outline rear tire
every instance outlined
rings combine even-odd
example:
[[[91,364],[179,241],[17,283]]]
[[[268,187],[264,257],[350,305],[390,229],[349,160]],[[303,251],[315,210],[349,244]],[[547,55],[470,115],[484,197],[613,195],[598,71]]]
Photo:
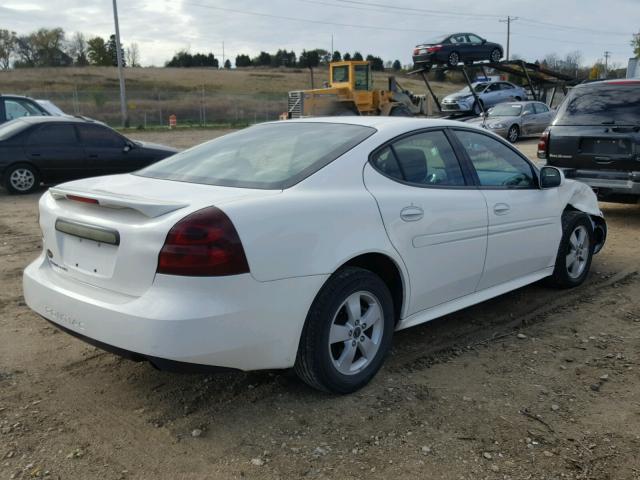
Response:
[[[559,247],[553,275],[547,279],[547,284],[553,287],[564,289],[577,287],[583,283],[589,272],[594,250],[594,234],[591,221],[587,214],[577,211],[565,211],[562,217],[562,224],[563,234]]]
[[[9,193],[14,194],[27,194],[36,190],[40,184],[40,176],[37,170],[32,165],[26,164],[16,164],[7,168],[4,180],[4,184]]]
[[[376,274],[361,268],[347,267],[333,274],[319,292],[309,311],[302,334],[294,369],[299,378],[312,387],[323,391],[342,394],[354,392],[367,384],[380,368],[390,348],[395,324],[393,302],[391,295],[385,283]]]

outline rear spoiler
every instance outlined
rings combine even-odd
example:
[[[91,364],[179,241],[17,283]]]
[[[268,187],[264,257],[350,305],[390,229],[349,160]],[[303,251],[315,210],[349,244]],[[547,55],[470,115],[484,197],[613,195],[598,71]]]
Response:
[[[118,209],[130,209],[135,210],[150,218],[158,217],[167,213],[187,207],[190,204],[182,202],[172,202],[128,195],[112,193],[107,191],[98,190],[84,191],[61,187],[51,187],[49,192],[55,200],[65,200],[96,204],[103,207]]]

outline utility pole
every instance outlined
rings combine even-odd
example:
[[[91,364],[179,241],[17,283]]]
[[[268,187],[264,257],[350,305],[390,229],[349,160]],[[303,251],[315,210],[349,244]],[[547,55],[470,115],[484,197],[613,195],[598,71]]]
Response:
[[[604,54],[605,63],[604,68],[604,77],[605,79],[608,78],[608,60],[611,54],[611,52],[609,51],[605,51]]]
[[[225,48],[224,41],[222,41],[222,68],[224,68],[225,62]]]
[[[127,110],[124,74],[123,67],[122,51],[120,39],[118,15],[117,10],[116,0],[113,0],[113,8],[115,28],[116,56],[118,69],[120,93],[121,114],[123,127],[129,127],[129,122]]]
[[[514,17],[508,16],[506,17],[508,18],[499,20],[499,22],[508,24],[507,25],[507,34],[506,55],[506,60],[508,61],[510,57],[510,23],[519,19],[519,17]]]
[[[331,50],[330,55],[331,53],[331,58],[333,58],[334,48],[334,38],[332,33],[331,38]]]

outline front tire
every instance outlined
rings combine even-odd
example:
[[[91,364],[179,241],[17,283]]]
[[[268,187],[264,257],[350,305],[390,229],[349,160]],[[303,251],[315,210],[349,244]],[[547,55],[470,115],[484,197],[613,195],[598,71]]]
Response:
[[[8,168],[5,174],[4,184],[9,193],[14,194],[27,194],[36,190],[40,184],[40,177],[38,171],[32,166],[28,164],[16,164]]]
[[[490,61],[494,63],[498,63],[501,59],[502,57],[502,53],[499,48],[496,48],[491,51],[490,56]]]
[[[305,323],[294,368],[297,375],[311,387],[328,392],[344,394],[354,392],[367,384],[380,368],[390,348],[395,323],[392,297],[385,283],[375,274],[362,268],[348,267],[337,271],[323,287],[312,304]]]
[[[558,288],[573,288],[582,284],[586,278],[589,272],[594,250],[594,234],[592,224],[587,214],[577,211],[566,211],[562,217],[563,235],[559,247],[553,275],[548,280],[548,285]]]

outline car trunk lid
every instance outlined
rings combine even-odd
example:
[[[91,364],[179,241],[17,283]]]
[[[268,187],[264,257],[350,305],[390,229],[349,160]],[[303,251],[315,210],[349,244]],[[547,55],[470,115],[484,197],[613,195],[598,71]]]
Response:
[[[156,273],[158,255],[172,226],[187,215],[208,206],[219,206],[246,198],[277,194],[281,190],[265,190],[204,185],[147,178],[133,175],[119,175],[72,182],[51,189],[41,200],[40,223],[43,233],[45,250],[51,266],[58,274],[97,287],[136,297],[143,294],[151,285]]]

